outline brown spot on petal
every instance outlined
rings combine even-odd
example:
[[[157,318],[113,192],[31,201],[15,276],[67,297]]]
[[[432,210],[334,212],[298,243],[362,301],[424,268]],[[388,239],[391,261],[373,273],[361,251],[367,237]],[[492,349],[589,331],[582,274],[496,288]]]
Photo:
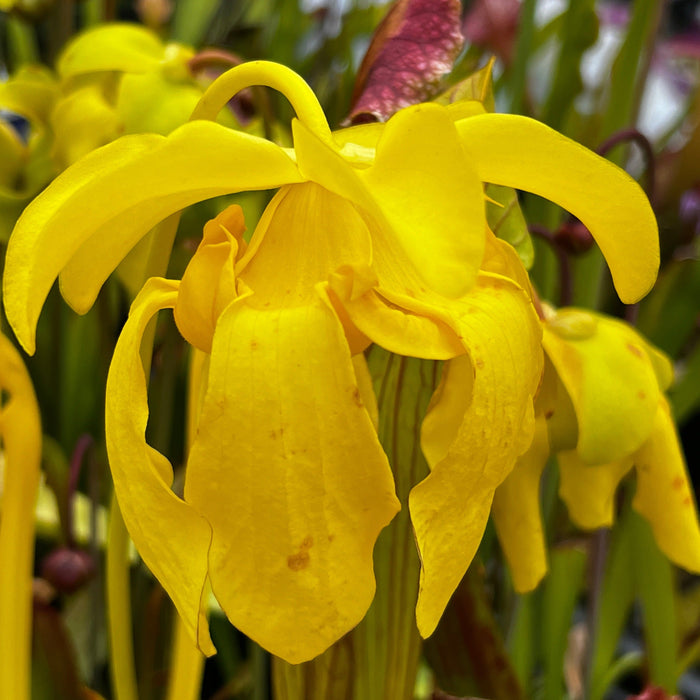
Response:
[[[681,490],[684,486],[685,482],[682,476],[678,475],[680,476],[677,476],[673,479],[672,486],[674,490]]]
[[[294,571],[298,571],[307,568],[310,560],[309,554],[305,550],[294,554],[287,557],[287,564],[290,569]]]
[[[252,340],[250,344],[251,351],[252,350],[254,350],[258,348],[258,343],[256,340]]]
[[[307,568],[310,562],[309,550],[313,545],[313,538],[310,536],[306,536],[299,546],[299,551],[287,557],[287,564],[290,569],[294,571],[298,571]]]
[[[642,358],[644,357],[644,353],[640,347],[630,342],[626,344],[627,349],[634,355],[637,357]]]
[[[646,399],[646,394],[645,392],[640,390],[640,391],[637,392],[637,395],[640,400],[642,400]]]
[[[687,496],[683,499],[682,504],[685,507],[690,507],[692,503],[692,498],[691,500],[690,496]]]
[[[352,397],[355,404],[359,407],[363,407],[364,403],[361,396],[360,391],[358,387],[354,387],[352,394]]]
[[[549,420],[554,414],[554,410],[552,409],[545,411],[545,419]]]

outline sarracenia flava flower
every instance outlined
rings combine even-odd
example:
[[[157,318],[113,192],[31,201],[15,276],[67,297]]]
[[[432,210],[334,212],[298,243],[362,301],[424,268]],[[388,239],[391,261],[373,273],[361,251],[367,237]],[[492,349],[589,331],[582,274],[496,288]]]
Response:
[[[115,351],[107,391],[107,439],[115,487],[127,526],[142,556],[164,586],[204,651],[213,651],[200,605],[206,579],[232,622],[272,652],[294,663],[315,656],[362,619],[373,595],[372,550],[376,536],[397,511],[390,470],[363,401],[362,351],[372,340],[395,353],[433,359],[455,358],[449,372],[464,374],[470,389],[454,397],[442,385],[436,406],[444,407],[445,423],[433,420],[437,442],[445,442],[445,452],[428,455],[433,473],[413,491],[410,505],[423,565],[417,623],[424,634],[431,633],[482,536],[494,491],[533,439],[532,399],[542,373],[541,328],[529,296],[527,276],[513,250],[486,230],[483,181],[524,188],[562,203],[586,223],[610,257],[616,287],[627,302],[642,296],[654,281],[658,257],[655,222],[641,189],[620,170],[532,119],[484,114],[477,103],[419,105],[399,112],[390,121],[331,133],[316,99],[301,79],[284,67],[260,62],[234,68],[211,85],[189,123],[167,136],[128,136],[90,154],[66,171],[26,210],[9,244],[5,277],[6,314],[24,346],[33,351],[35,322],[51,285],[58,275],[63,295],[79,312],[90,307],[102,283],[130,248],[157,222],[194,202],[229,192],[279,188],[245,247],[241,211],[231,207],[210,223],[181,283],[152,279],[135,301]],[[184,500],[171,493],[172,470],[166,459],[146,445],[144,435],[148,413],[139,349],[145,326],[157,311],[172,307],[182,336],[210,358],[198,429],[188,460]],[[208,121],[236,91],[252,83],[276,87],[289,98],[296,112],[293,151]]]
[[[188,62],[195,53],[191,48],[177,43],[164,44],[156,33],[136,24],[111,23],[92,28],[79,34],[69,42],[58,58],[56,68],[61,83],[62,95],[53,112],[51,122],[55,137],[53,155],[57,165],[63,169],[83,155],[123,134],[147,132],[166,134],[185,122],[204,92],[189,71]]]
[[[556,311],[546,307],[543,341],[546,357],[542,386],[536,402],[538,429],[533,444],[498,491],[494,511],[496,527],[513,572],[515,585],[521,590],[531,590],[546,572],[545,548],[539,509],[539,478],[550,454],[557,454],[560,476],[559,492],[574,523],[585,530],[609,527],[614,523],[616,490],[624,477],[635,467],[637,488],[631,506],[649,521],[659,548],[674,563],[690,571],[700,573],[700,531],[696,509],[674,423],[664,392],[672,381],[671,361],[625,322],[581,309],[567,308]]]

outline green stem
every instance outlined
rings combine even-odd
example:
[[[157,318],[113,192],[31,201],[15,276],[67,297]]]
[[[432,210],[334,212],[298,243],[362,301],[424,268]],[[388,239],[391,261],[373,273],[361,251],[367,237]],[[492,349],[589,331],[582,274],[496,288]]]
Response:
[[[7,31],[8,54],[7,59],[13,71],[22,65],[28,63],[35,63],[39,62],[39,53],[35,34],[32,26],[21,18],[9,14],[5,19],[6,23]]]
[[[195,700],[199,698],[204,667],[205,657],[195,645],[180,616],[175,612],[175,631],[170,662],[167,700]],[[206,371],[209,356],[192,347],[188,367],[187,415],[186,434],[186,450],[188,454],[196,433],[198,422],[202,391],[206,384]]]
[[[194,644],[190,635],[180,617],[176,613],[173,653],[170,662],[170,669],[167,700],[197,700],[200,696],[201,683],[204,667],[205,657]]]
[[[115,496],[113,493],[110,510],[110,523],[107,543],[106,560],[108,621],[110,648],[110,668],[115,700],[138,700],[138,694],[134,660],[131,618],[131,606],[128,551],[129,537]]]
[[[86,28],[95,26],[101,23],[105,20],[105,13],[104,0],[84,0],[81,4],[81,14],[83,26]]]
[[[420,445],[420,425],[438,380],[440,367],[437,362],[393,355],[374,346],[368,354],[368,363],[377,394],[379,413],[379,437],[393,470],[397,494],[403,509],[382,532],[375,547],[374,557],[377,586],[374,601],[363,621],[352,633],[354,652],[354,699],[359,700],[402,700],[413,696],[422,644],[415,622],[415,607],[417,599],[420,563],[416,549],[408,506],[408,496],[411,489],[429,473]]]
[[[534,20],[536,5],[536,0],[525,0],[520,8],[518,36],[516,42],[515,56],[511,69],[510,87],[511,97],[511,106],[510,111],[514,113],[523,114],[525,105],[527,78],[526,74],[529,57],[532,51],[534,32]]]

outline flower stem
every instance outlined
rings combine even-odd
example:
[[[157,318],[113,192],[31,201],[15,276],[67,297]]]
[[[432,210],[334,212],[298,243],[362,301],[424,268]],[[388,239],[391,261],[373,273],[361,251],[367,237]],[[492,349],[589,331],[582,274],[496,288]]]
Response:
[[[374,383],[379,411],[379,437],[391,465],[402,509],[380,535],[375,548],[374,557],[377,586],[375,598],[365,618],[352,633],[354,656],[354,697],[358,700],[402,700],[413,696],[422,643],[415,622],[415,607],[417,599],[420,565],[408,509],[408,496],[411,489],[429,473],[420,445],[420,425],[439,377],[439,363],[394,355],[374,346],[368,356],[368,364]]]
[[[129,570],[128,549],[129,538],[115,494],[113,492],[110,509],[110,519],[106,557],[108,622],[110,649],[110,668],[115,700],[137,700],[138,696],[134,662],[131,620],[131,604],[128,574]]]
[[[200,696],[200,690],[205,658],[195,645],[180,616],[176,614],[174,639],[172,656],[170,660],[170,668],[167,700],[197,700]]]
[[[205,657],[195,645],[179,615],[175,612],[175,632],[173,636],[173,645],[169,667],[169,675],[167,700],[195,700],[199,698],[204,667]],[[186,434],[186,449],[188,453],[196,434],[199,412],[206,383],[209,356],[192,347],[188,367],[187,415]]]
[[[0,637],[0,697],[15,700],[30,700],[32,573],[34,546],[34,512],[40,478],[41,432],[39,412],[31,382],[19,355],[9,341],[0,334],[0,384],[10,395],[0,411],[0,435],[2,439],[4,462],[4,480],[2,492],[2,518],[0,522]]]

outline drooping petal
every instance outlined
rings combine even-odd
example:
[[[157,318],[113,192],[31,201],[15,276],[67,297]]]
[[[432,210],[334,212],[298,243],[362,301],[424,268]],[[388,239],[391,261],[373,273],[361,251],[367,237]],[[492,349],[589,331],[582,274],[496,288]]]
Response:
[[[468,355],[450,361],[439,400],[425,418],[422,440],[423,448],[432,470],[430,475],[412,490],[408,501],[422,563],[420,589],[417,611],[418,628],[424,637],[432,633],[448,601],[471,561],[482,537],[495,491],[511,471],[517,458],[530,446],[534,429],[532,401],[542,370],[541,333],[540,323],[526,293],[516,285],[498,277],[482,274],[477,287],[466,297],[460,322],[460,329]],[[445,416],[451,427],[458,426],[456,437],[448,445],[448,433],[440,426],[443,400],[452,405],[452,415]]]
[[[545,416],[537,416],[535,434],[531,447],[518,460],[513,470],[495,492],[492,513],[497,534],[512,574],[514,589],[523,594],[535,588],[547,572],[547,561],[543,527],[540,509],[540,477],[549,457],[549,449]]]
[[[666,399],[662,396],[653,429],[649,439],[636,454],[637,489],[632,506],[650,522],[658,546],[671,561],[692,572],[700,573],[700,532],[696,507],[676,429]]]
[[[197,201],[236,191],[271,188],[302,179],[295,165],[282,149],[271,143],[206,121],[187,123],[167,137],[152,135],[134,135],[123,138],[89,154],[59,176],[27,208],[18,222],[8,247],[4,280],[4,300],[8,319],[25,349],[33,353],[36,320],[52,283],[61,271],[61,289],[68,302],[78,311],[86,311],[91,305],[105,279],[137,241],[157,223],[173,213]]]
[[[145,439],[148,410],[145,379],[139,352],[142,336],[148,323],[157,311],[174,306],[178,284],[152,277],[134,302],[130,315],[116,345],[108,377],[106,393],[106,441],[115,490],[126,526],[143,560],[169,594],[192,637],[206,654],[214,653],[206,619],[200,611],[207,573],[207,554],[211,540],[211,528],[205,519],[194,509],[175,495],[170,488],[173,476],[172,468],[166,458],[148,445]]]
[[[451,297],[459,296],[473,286],[484,251],[484,204],[482,187],[467,159],[461,156],[462,151],[449,113],[443,106],[425,104],[403,110],[387,122],[378,144],[373,166],[356,169],[297,120],[293,125],[294,141],[300,170],[305,176],[355,203],[372,222],[375,258],[373,262],[382,286],[391,286],[395,292],[417,296],[433,291]]]
[[[579,528],[590,530],[612,526],[615,518],[615,495],[620,481],[633,467],[633,459],[629,456],[608,464],[592,465],[583,463],[574,449],[557,454],[560,475],[559,494],[566,505],[571,519]]]
[[[180,285],[178,297],[174,309],[174,317],[180,332],[190,344],[207,353],[211,353],[211,346],[218,317],[237,295],[234,267],[240,249],[246,247],[242,238],[245,228],[242,209],[237,205],[232,205],[205,225],[201,243],[185,270]]]
[[[646,197],[636,182],[620,168],[543,124],[527,117],[501,114],[485,114],[459,120],[456,125],[463,144],[472,157],[481,180],[533,192],[562,206],[580,219],[591,232],[607,261],[618,293],[624,303],[636,302],[649,291],[656,278],[659,262],[658,231],[654,214]]]
[[[361,397],[342,328],[329,303],[317,297],[314,303],[293,308],[260,310],[239,299],[232,303],[219,319],[212,350],[208,389],[200,419],[199,432],[189,457],[185,498],[206,515],[214,530],[209,569],[213,592],[232,623],[271,652],[294,664],[317,656],[362,619],[374,595],[372,551],[377,536],[398,510],[391,472]]]
[[[578,422],[578,455],[584,463],[592,465],[607,464],[621,459],[635,451],[648,437],[654,421],[660,394],[654,365],[645,351],[646,342],[627,324],[611,318],[577,309],[561,309],[544,324],[543,345],[572,401]]]

